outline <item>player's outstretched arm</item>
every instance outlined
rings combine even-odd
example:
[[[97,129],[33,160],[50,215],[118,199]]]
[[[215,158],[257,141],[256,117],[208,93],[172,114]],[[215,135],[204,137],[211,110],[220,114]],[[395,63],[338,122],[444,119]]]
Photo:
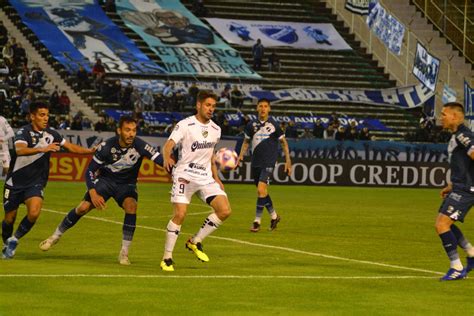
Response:
[[[72,153],[83,154],[91,154],[95,152],[96,148],[86,148],[75,144],[69,143],[71,142],[66,141],[63,146],[65,149]]]
[[[56,152],[60,150],[60,144],[56,142],[52,143],[46,147],[42,147],[36,148],[27,147],[27,143],[22,142],[19,142],[15,143],[15,150],[17,155],[19,156],[23,156],[34,155],[40,153],[52,152]]]
[[[245,137],[242,144],[240,152],[236,166],[239,166],[241,161],[243,160],[244,156],[246,153],[248,149],[250,141],[249,138]]]
[[[285,137],[282,137],[280,140],[284,153],[285,157],[285,172],[289,175],[291,175],[292,167],[291,157],[290,156],[288,143]]]

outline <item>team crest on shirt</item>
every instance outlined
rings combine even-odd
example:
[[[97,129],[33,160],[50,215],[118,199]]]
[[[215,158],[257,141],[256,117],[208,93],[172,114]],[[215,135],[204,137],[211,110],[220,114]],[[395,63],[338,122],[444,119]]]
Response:
[[[205,139],[208,135],[208,131],[206,130],[202,130],[202,134]]]

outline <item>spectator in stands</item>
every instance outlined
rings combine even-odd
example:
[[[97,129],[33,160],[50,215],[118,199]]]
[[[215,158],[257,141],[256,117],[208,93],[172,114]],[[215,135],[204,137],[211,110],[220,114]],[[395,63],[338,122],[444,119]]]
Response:
[[[32,99],[32,95],[28,93],[26,93],[20,105],[20,113],[23,117],[24,116],[29,113],[29,107],[33,100]]]
[[[14,61],[15,65],[26,65],[28,64],[28,60],[25,49],[22,47],[21,43],[17,43],[17,44],[14,49]]]
[[[59,123],[60,125],[59,116],[57,115],[51,115],[50,114],[48,123],[49,127],[50,127],[54,129],[59,129]]]
[[[329,124],[333,124],[333,126],[336,130],[339,127],[340,123],[338,114],[336,112],[332,112],[329,120]]]
[[[86,116],[83,116],[82,121],[82,130],[92,130],[92,123],[90,119]]]
[[[330,123],[327,128],[324,132],[323,136],[325,140],[334,140],[335,138],[336,131],[334,125],[335,125],[334,123]]]
[[[61,94],[59,98],[59,105],[60,113],[63,114],[68,114],[70,110],[71,102],[69,96],[68,96],[66,91],[64,89]]]
[[[116,123],[113,117],[108,117],[107,120],[107,129],[110,131],[116,131],[117,124]]]
[[[92,75],[94,79],[98,77],[99,76],[104,76],[106,72],[104,67],[102,64],[101,59],[98,58],[92,69]]]
[[[0,59],[0,79],[2,79],[1,81],[6,81],[6,77],[7,78],[10,73],[10,69],[7,65],[3,59]],[[3,79],[4,77],[5,79]]]
[[[70,121],[67,116],[62,116],[60,120],[59,129],[68,130],[70,129],[70,125],[71,125]]]
[[[313,133],[312,135],[311,129],[307,128],[305,128],[300,138],[305,139],[312,139],[313,137]]]
[[[242,108],[243,104],[244,96],[242,92],[241,92],[236,84],[235,86],[234,84],[233,89],[231,92],[231,106],[240,110]]]
[[[318,139],[323,139],[324,137],[324,131],[325,129],[322,123],[321,119],[317,119],[314,125],[313,132],[313,136]]]
[[[90,81],[88,73],[83,66],[80,66],[79,69],[76,74],[76,84],[79,91],[79,92],[85,89],[89,89],[90,87]]]
[[[83,129],[82,122],[82,116],[80,115],[76,115],[73,119],[72,123],[71,124],[71,130],[81,130]]]
[[[285,137],[288,138],[298,138],[298,131],[294,121],[292,120],[291,119],[288,123],[288,125],[285,131]]]
[[[219,103],[223,103],[225,108],[230,108],[231,104],[230,105],[231,99],[231,86],[228,84],[226,84],[220,95]]]
[[[354,141],[358,139],[358,133],[356,127],[351,127],[347,129],[346,133],[345,140],[352,141]]]
[[[233,133],[232,129],[228,120],[224,118],[224,120],[221,126],[221,131],[222,135],[229,136],[231,136]]]
[[[339,126],[335,134],[335,140],[342,141],[344,141],[346,138],[346,129],[343,125]]]
[[[13,128],[19,128],[27,124],[25,120],[16,115],[15,114],[12,118],[10,126]]]
[[[131,97],[131,101],[133,105],[133,111],[136,113],[142,113],[144,110],[144,104],[142,100],[142,95],[134,86],[133,91]]]
[[[2,21],[0,21],[0,46],[4,46],[7,42],[8,40],[8,32]]]
[[[146,111],[150,111],[153,109],[154,103],[154,99],[153,92],[149,87],[148,90],[147,88],[143,94],[142,99],[142,101],[144,106],[144,110]]]
[[[46,83],[46,81],[44,77],[44,73],[37,62],[35,62],[31,70],[31,86],[35,89],[39,89],[43,88]]]
[[[197,94],[199,93],[199,89],[194,81],[189,88],[188,91],[188,106],[194,107],[196,105],[197,99]]]
[[[132,104],[131,97],[134,90],[133,85],[132,87],[131,83],[129,83],[123,88],[120,100],[120,105],[122,110],[131,110],[132,108]]]
[[[12,47],[10,42],[7,42],[3,48],[2,51],[2,57],[6,64],[11,68],[14,66],[14,50]]]
[[[184,107],[186,100],[186,98],[184,94],[179,91],[175,93],[174,104],[172,110],[173,111],[179,112],[183,112],[184,111]]]
[[[49,100],[51,112],[57,114],[61,113],[60,112],[59,99],[59,93],[57,85],[56,88],[50,96]]]
[[[279,56],[273,51],[268,58],[268,65],[269,71],[273,71],[280,72],[281,68],[281,65]]]
[[[204,4],[203,0],[193,0],[192,5],[192,9],[191,11],[198,17],[203,17],[207,16],[208,12],[208,11]]]
[[[264,55],[264,47],[261,43],[261,39],[257,39],[257,41],[252,48],[253,64],[253,69],[257,71],[261,69],[262,62]]]
[[[212,120],[217,124],[217,125],[222,126],[225,119],[225,116],[223,112],[219,110],[215,112],[214,111],[214,116]]]
[[[371,140],[371,135],[368,127],[366,126],[364,126],[360,131],[358,137],[359,140]]]
[[[174,129],[177,123],[177,120],[173,119],[172,122],[165,127],[164,132],[166,135],[170,135]]]
[[[116,12],[115,0],[106,0],[104,6],[105,12],[109,12],[114,13]]]
[[[159,92],[155,94],[154,103],[154,111],[166,111],[166,104],[165,99],[162,93],[160,92]]]
[[[100,132],[104,131],[108,131],[107,125],[103,116],[101,116],[94,126],[94,130]]]

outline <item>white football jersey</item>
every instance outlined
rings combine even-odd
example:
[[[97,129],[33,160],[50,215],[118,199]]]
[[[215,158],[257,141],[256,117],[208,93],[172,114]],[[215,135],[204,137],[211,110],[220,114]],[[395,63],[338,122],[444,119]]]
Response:
[[[14,137],[14,132],[13,130],[6,119],[2,116],[0,116],[0,155],[8,155],[9,158],[9,155],[8,140]]]
[[[216,146],[220,139],[221,135],[221,128],[212,121],[210,121],[206,124],[200,123],[194,115],[180,121],[175,127],[169,138],[177,144],[179,149],[178,161],[173,172],[173,177],[178,176],[197,183],[203,184],[207,184],[213,181],[212,175],[211,162]]]

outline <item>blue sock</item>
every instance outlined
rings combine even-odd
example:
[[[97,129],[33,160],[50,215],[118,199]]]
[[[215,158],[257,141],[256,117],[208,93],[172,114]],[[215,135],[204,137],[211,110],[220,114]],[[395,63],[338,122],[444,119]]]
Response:
[[[444,248],[451,262],[452,261],[459,260],[459,255],[457,251],[457,240],[455,234],[451,230],[439,235],[440,238],[442,242]]]
[[[58,227],[58,230],[62,233],[63,233],[75,225],[79,220],[82,216],[83,215],[77,215],[74,207],[64,218],[63,220]]]
[[[273,213],[276,210],[274,210],[272,201],[270,197],[270,195],[268,195],[264,198],[265,200],[265,206],[269,214]]]
[[[136,214],[128,214],[126,213],[124,218],[123,229],[123,240],[130,241],[132,241],[133,237],[136,227]]]
[[[260,219],[262,216],[265,205],[266,198],[259,198],[261,197],[257,198],[256,207],[256,219]]]
[[[8,224],[6,221],[2,221],[2,239],[4,244],[6,244],[7,239],[12,236],[13,230],[13,222],[12,224]]]
[[[457,239],[458,245],[464,249],[466,249],[469,242],[464,236],[460,229],[455,225],[454,224],[450,226],[451,230]]]
[[[14,235],[15,238],[19,239],[21,238],[29,232],[33,226],[34,226],[35,222],[30,222],[27,217],[28,216],[25,216],[20,223]]]

